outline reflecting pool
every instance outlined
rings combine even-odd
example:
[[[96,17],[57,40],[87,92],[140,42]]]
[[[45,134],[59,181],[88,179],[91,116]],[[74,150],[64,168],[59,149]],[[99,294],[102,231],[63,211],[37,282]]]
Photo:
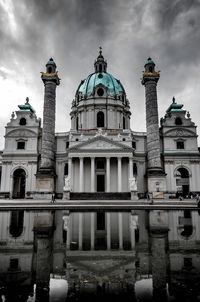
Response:
[[[11,302],[20,301],[38,301],[42,302],[65,301],[81,301],[86,299],[93,301],[111,300],[118,301],[163,301],[200,301],[200,214],[197,210],[176,210],[161,210],[103,211],[76,212],[64,210],[46,210],[36,211],[30,210],[0,211],[0,301]]]

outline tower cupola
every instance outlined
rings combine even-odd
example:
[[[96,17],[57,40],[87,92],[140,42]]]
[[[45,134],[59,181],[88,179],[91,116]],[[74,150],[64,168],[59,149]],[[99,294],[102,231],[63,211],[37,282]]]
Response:
[[[99,55],[96,60],[94,64],[95,69],[95,73],[97,73],[106,72],[107,70],[107,63],[104,59],[103,55],[102,54],[102,49],[103,48],[99,47]]]
[[[51,73],[55,73],[56,71],[56,67],[57,67],[52,57],[51,57],[47,63],[46,66],[46,73],[50,73],[49,74]]]
[[[155,72],[155,64],[151,58],[149,57],[146,62],[144,66],[145,68],[145,72],[151,72],[149,73]]]

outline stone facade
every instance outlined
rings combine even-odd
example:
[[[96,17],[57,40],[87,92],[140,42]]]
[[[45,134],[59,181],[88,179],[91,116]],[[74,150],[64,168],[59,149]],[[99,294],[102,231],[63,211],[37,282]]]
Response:
[[[45,85],[44,104],[43,127],[29,103],[19,106],[19,110],[12,114],[10,122],[6,125],[5,146],[4,150],[0,153],[1,172],[1,197],[42,199],[43,198],[50,199],[52,194],[56,193],[56,198],[67,200],[73,195],[73,199],[87,193],[88,199],[99,199],[97,193],[101,193],[101,198],[109,199],[113,192],[113,198],[143,198],[149,193],[155,198],[174,197],[181,194],[186,195],[200,192],[200,186],[198,180],[200,176],[200,154],[198,148],[196,127],[192,121],[190,115],[174,100],[168,109],[159,129],[157,95],[156,87],[160,74],[154,70],[155,65],[152,60],[148,59],[142,81],[145,86],[147,133],[131,131],[130,126],[130,105],[121,82],[107,72],[107,65],[101,53],[95,63],[95,72],[81,82],[72,101],[71,118],[71,131],[55,134],[55,101],[56,87],[59,83],[55,62],[51,58],[46,66],[46,73],[42,73],[42,79]]]

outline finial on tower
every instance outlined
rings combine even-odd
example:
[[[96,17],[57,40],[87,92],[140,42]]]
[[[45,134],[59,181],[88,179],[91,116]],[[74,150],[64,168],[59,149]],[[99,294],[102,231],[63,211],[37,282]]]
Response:
[[[99,54],[102,55],[102,47],[100,45],[99,50]]]
[[[95,68],[95,72],[97,73],[106,72],[107,68],[107,63],[102,54],[102,48],[100,45],[99,50],[99,54],[94,64]]]

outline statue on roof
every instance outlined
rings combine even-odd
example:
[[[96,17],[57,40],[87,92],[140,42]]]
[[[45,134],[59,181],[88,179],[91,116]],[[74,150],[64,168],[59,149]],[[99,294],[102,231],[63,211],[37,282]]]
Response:
[[[25,105],[29,105],[29,97],[26,97],[26,101]]]

